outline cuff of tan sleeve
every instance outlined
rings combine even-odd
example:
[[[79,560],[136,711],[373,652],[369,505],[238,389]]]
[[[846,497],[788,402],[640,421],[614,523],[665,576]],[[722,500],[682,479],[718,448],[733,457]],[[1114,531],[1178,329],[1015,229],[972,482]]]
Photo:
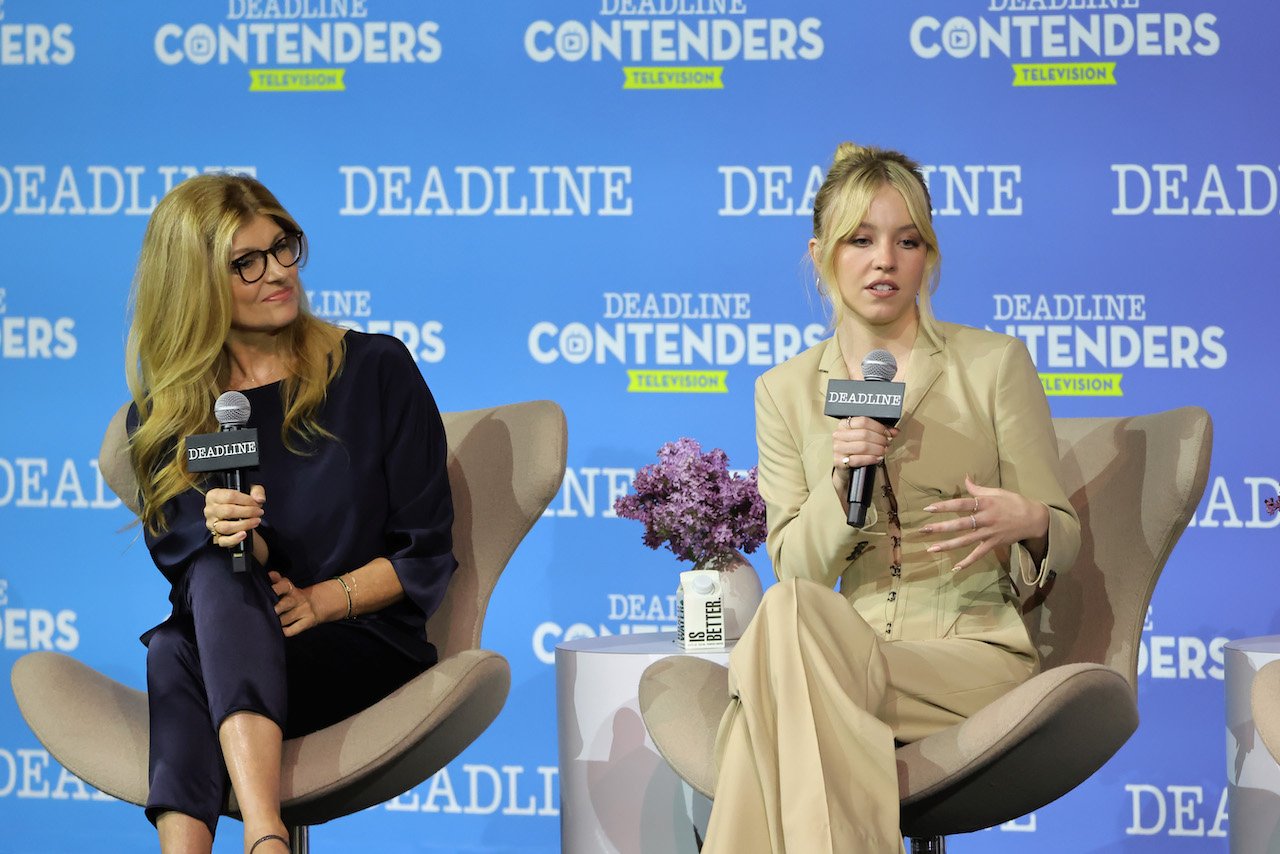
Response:
[[[1013,545],[1013,552],[1019,568],[1019,574],[1022,584],[1037,587],[1043,586],[1049,574],[1049,563],[1047,553],[1044,560],[1037,567],[1028,550],[1020,542]]]
[[[847,513],[835,488],[817,489],[810,492],[800,510],[786,525],[769,532],[769,553],[775,576],[780,580],[803,578],[834,589],[848,562],[845,556],[850,554],[859,540],[866,539],[868,534],[865,530],[847,525]],[[871,506],[864,529],[872,527],[877,519],[875,508]]]
[[[1024,584],[1042,588],[1056,572],[1056,562],[1055,543],[1061,543],[1065,535],[1061,529],[1062,524],[1060,512],[1049,506],[1049,526],[1045,556],[1037,567],[1028,550],[1020,542],[1014,544],[1013,549],[1019,568],[1019,575]]]

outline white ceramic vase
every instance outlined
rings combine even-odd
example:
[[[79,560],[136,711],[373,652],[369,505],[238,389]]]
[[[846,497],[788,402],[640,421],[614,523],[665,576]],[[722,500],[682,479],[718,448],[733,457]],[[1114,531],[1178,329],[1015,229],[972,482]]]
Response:
[[[718,571],[724,596],[725,640],[735,640],[741,637],[759,605],[763,594],[761,582],[752,564],[739,552],[735,550],[730,554],[708,560],[696,565],[695,569],[712,569]]]

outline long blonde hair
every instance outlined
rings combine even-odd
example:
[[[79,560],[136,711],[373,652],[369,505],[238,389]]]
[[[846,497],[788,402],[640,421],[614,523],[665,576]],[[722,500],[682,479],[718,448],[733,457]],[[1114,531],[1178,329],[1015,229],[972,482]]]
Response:
[[[266,215],[286,230],[302,233],[296,221],[261,183],[248,175],[206,174],[184,181],[171,190],[156,207],[146,228],[130,299],[131,321],[126,352],[126,375],[140,424],[129,440],[131,461],[138,484],[144,525],[155,534],[165,530],[164,504],[201,481],[186,471],[183,449],[185,436],[216,430],[213,404],[230,379],[230,361],[224,345],[231,327],[230,256],[234,233],[257,217]],[[280,334],[288,375],[282,385],[285,415],[281,433],[288,449],[301,454],[310,442],[330,435],[315,419],[328,385],[341,369],[343,359],[342,330],[313,317],[301,292],[298,318]]]
[[[834,292],[836,248],[862,224],[876,192],[886,185],[893,186],[902,196],[912,220],[926,247],[926,258],[918,306],[922,323],[930,325],[933,321],[929,298],[936,291],[940,275],[941,257],[937,237],[932,225],[932,207],[927,185],[918,164],[900,152],[844,142],[837,147],[832,165],[815,197],[813,219],[813,234],[818,243],[816,268],[820,291],[832,309],[832,329],[842,321],[845,308],[838,294]]]

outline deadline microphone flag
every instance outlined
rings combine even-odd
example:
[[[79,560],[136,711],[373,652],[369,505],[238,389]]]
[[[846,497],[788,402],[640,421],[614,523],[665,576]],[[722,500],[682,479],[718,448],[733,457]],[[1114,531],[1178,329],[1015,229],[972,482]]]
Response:
[[[896,360],[887,350],[877,349],[867,354],[861,365],[864,380],[829,380],[824,414],[837,418],[866,416],[874,419],[887,427],[894,427],[901,418],[905,384],[891,381],[897,370]],[[847,521],[850,526],[861,527],[865,524],[867,511],[872,502],[875,470],[873,466],[860,466],[851,470],[848,497],[849,512]]]
[[[186,439],[187,468],[189,472],[221,472],[221,484],[225,488],[243,492],[243,470],[257,467],[259,463],[259,448],[256,428],[244,428],[252,410],[246,396],[237,391],[229,391],[222,394],[215,403],[214,414],[220,426],[217,433],[193,435]],[[232,568],[234,572],[247,572],[251,551],[248,547],[252,533],[232,549]]]

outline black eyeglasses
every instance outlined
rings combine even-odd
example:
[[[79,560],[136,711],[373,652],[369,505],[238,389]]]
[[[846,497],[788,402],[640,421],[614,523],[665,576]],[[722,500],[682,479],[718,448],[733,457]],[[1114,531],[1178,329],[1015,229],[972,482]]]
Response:
[[[306,241],[303,232],[288,232],[267,250],[253,250],[231,261],[230,267],[246,285],[258,282],[265,275],[267,268],[267,254],[273,256],[280,265],[286,268],[295,266],[304,260],[307,252]]]

